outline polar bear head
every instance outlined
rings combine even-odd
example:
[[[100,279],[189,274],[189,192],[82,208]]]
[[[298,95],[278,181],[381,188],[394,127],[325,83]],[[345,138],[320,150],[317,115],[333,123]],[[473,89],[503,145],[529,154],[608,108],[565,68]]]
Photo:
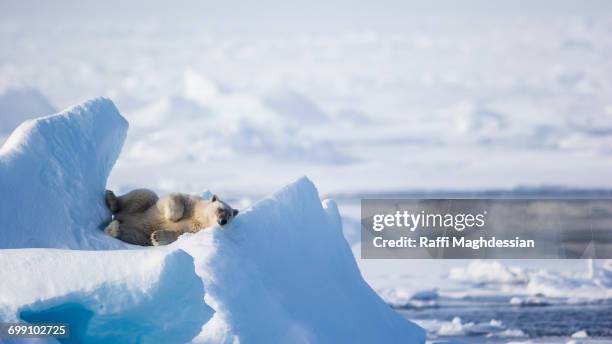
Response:
[[[212,218],[212,222],[217,224],[223,226],[230,223],[232,219],[238,215],[239,211],[233,208],[226,203],[220,200],[217,195],[213,195],[208,206],[208,213]]]

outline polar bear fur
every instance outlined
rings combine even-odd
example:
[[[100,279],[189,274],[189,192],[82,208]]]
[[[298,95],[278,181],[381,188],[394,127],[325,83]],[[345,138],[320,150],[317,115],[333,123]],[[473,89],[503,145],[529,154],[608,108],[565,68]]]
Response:
[[[146,189],[137,189],[118,197],[111,191],[107,189],[105,197],[106,204],[113,215],[113,221],[106,227],[105,232],[109,235],[129,243],[144,246],[169,244],[177,239],[180,235],[188,232],[193,233],[205,228],[215,225],[226,225],[238,214],[238,210],[234,209],[220,199],[215,195],[209,200],[196,196],[180,193],[172,193],[160,199],[153,191]]]

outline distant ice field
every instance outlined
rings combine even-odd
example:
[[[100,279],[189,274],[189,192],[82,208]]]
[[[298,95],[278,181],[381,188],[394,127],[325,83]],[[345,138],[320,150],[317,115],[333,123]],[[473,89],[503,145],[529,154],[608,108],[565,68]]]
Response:
[[[189,21],[173,26],[154,20],[145,22],[103,21],[88,25],[80,21],[29,21],[25,18],[8,18],[0,27],[0,116],[12,119],[0,122],[0,137],[15,127],[15,113],[25,118],[65,107],[100,94],[111,98],[131,123],[128,140],[109,183],[116,188],[146,185],[162,190],[191,190],[206,186],[224,193],[245,194],[268,193],[304,174],[316,180],[322,192],[370,192],[421,189],[481,189],[535,186],[611,187],[612,153],[612,24],[605,12],[514,16],[461,15],[437,17],[413,15],[403,28],[381,30],[378,16],[367,26],[344,30],[268,32],[216,32],[201,23]]]

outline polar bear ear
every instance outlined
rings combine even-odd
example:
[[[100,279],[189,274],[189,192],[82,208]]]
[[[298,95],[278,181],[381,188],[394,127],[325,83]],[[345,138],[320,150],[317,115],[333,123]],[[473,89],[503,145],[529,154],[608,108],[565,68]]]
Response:
[[[214,194],[211,199],[212,202],[214,202],[218,201],[218,196],[215,194]]]

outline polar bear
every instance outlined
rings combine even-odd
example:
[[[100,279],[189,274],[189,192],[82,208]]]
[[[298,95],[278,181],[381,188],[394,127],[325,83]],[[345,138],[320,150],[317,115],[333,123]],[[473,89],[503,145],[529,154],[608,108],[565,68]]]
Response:
[[[111,190],[106,190],[105,201],[107,206],[113,215],[113,219],[104,231],[111,236],[132,244],[147,246],[165,245],[174,242],[180,235],[188,232],[193,233],[213,225],[225,226],[240,212],[221,200],[215,195],[209,200],[196,196],[180,193],[172,193],[160,199],[153,191],[146,189],[137,189],[118,197]]]

